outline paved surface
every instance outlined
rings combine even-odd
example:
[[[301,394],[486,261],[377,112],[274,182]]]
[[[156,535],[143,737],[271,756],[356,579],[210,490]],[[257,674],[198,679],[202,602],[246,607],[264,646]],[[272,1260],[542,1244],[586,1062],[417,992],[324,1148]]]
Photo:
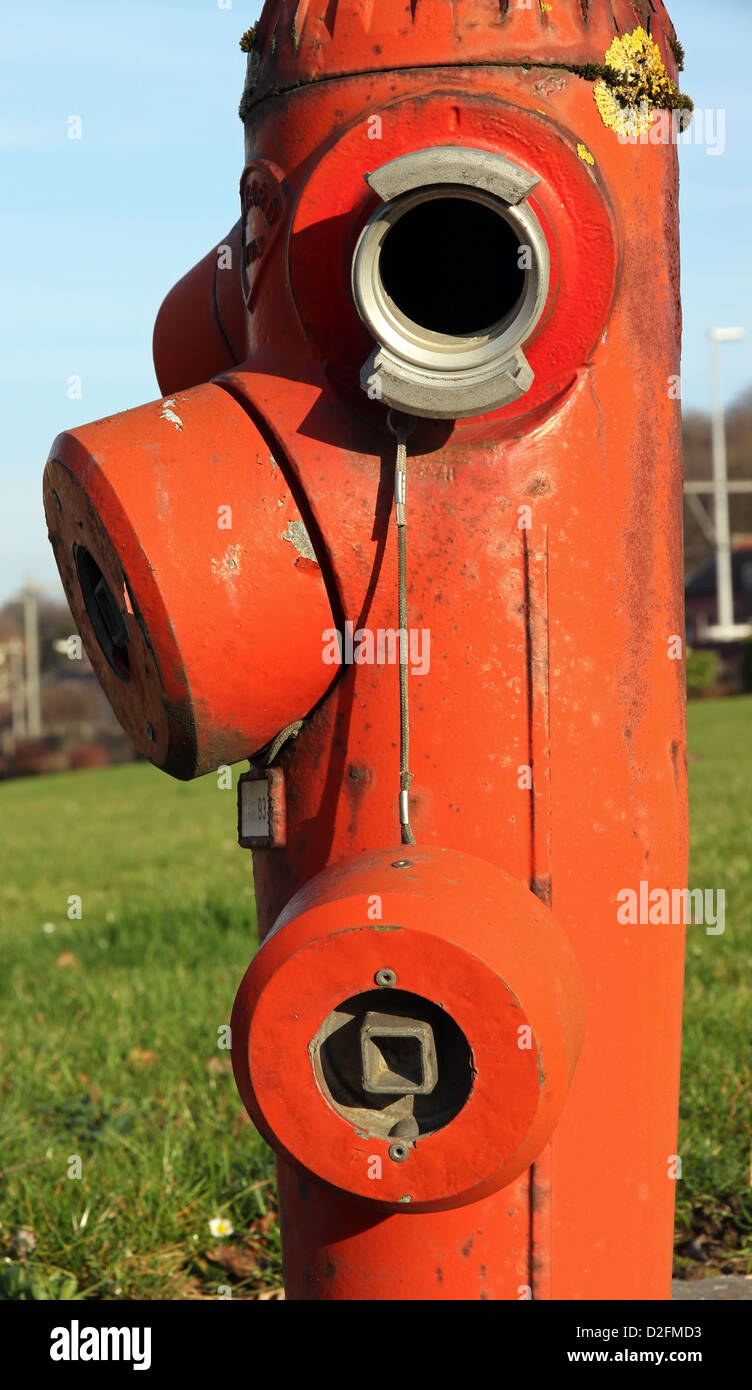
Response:
[[[717,1276],[696,1280],[672,1280],[672,1301],[729,1301],[752,1300],[752,1276]]]

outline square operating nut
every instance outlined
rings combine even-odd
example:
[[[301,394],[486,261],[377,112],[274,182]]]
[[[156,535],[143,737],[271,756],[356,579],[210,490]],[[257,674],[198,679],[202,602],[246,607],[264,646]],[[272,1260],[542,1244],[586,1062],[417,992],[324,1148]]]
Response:
[[[428,1022],[370,1011],[365,1014],[360,1031],[362,1084],[365,1093],[397,1096],[430,1094],[438,1082],[438,1068],[433,1030]]]

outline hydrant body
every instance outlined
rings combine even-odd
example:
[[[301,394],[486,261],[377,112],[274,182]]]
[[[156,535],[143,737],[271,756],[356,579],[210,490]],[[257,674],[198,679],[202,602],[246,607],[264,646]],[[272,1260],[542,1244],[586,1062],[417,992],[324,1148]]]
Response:
[[[676,146],[642,139],[619,139],[607,102],[619,96],[605,55],[638,24],[640,5],[568,1],[536,11],[481,2],[304,4],[267,3],[250,51],[241,222],[224,244],[234,250],[234,294],[213,256],[167,297],[154,338],[163,401],[56,440],[48,467],[47,517],[67,590],[96,666],[122,721],[157,765],[184,777],[244,755],[280,812],[253,858],[261,948],[240,987],[233,1017],[233,1058],[239,1091],[277,1154],[286,1290],[295,1299],[656,1299],[670,1296],[684,928],[624,913],[624,894],[683,886],[687,854],[683,662],[673,658],[683,630],[680,441]],[[415,421],[407,440],[408,617],[411,845],[398,820],[400,709],[394,636],[401,629],[389,408]],[[666,13],[654,4],[651,39],[667,74],[676,74]],[[192,312],[204,345],[180,347]],[[296,736],[277,749],[273,736],[295,721]],[[234,518],[225,537],[216,522],[223,506]],[[342,664],[326,665],[333,632]]]

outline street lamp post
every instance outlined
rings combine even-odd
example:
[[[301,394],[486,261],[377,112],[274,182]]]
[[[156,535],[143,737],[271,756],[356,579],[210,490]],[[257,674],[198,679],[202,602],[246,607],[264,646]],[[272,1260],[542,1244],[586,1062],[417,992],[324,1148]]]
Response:
[[[746,637],[752,629],[747,625],[734,624],[734,616],[725,424],[722,382],[720,343],[742,341],[747,334],[744,328],[716,328],[709,330],[713,406],[712,429],[714,512],[716,555],[717,625],[708,628],[708,635],[715,641],[730,642]]]

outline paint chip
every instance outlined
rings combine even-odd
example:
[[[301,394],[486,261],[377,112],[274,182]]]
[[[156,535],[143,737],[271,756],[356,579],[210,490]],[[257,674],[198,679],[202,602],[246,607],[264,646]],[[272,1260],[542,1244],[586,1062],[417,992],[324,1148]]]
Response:
[[[282,539],[293,544],[301,557],[316,561],[316,556],[305,526],[302,520],[289,520],[286,532],[282,534]]]
[[[210,563],[213,575],[223,578],[234,578],[240,568],[241,545],[236,545],[229,547],[221,559],[212,558]]]
[[[183,430],[183,423],[179,416],[171,408],[177,403],[174,398],[163,400],[160,417],[174,424],[175,428],[181,431]]]

